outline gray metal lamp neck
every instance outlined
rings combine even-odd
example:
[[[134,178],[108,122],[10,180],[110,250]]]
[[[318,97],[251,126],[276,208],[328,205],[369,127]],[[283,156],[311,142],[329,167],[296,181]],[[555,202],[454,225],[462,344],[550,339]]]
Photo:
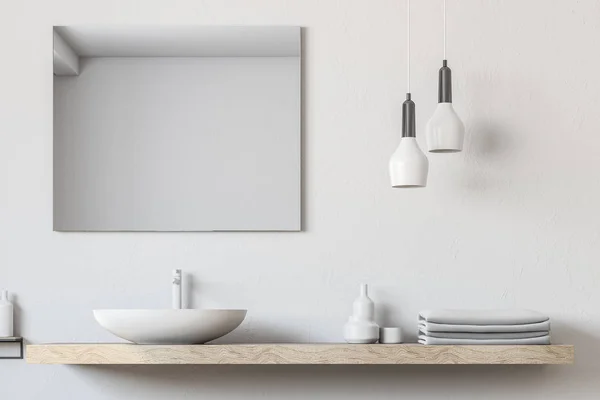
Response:
[[[406,99],[403,103],[402,110],[403,119],[402,126],[402,137],[416,137],[416,128],[415,107],[415,103],[411,99],[411,94],[407,92]]]
[[[451,73],[451,69],[447,65],[447,60],[443,60],[443,66],[440,68],[439,73],[438,99],[438,103],[452,103],[452,92]]]

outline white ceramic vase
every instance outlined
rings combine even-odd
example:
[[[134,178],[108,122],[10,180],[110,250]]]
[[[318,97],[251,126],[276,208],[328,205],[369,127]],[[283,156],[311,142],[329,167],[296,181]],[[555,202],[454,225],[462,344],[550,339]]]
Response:
[[[349,343],[363,344],[370,343],[376,343],[379,338],[379,327],[374,320],[374,303],[368,296],[368,288],[366,284],[361,284],[360,296],[353,302],[353,314],[344,327],[344,339]]]

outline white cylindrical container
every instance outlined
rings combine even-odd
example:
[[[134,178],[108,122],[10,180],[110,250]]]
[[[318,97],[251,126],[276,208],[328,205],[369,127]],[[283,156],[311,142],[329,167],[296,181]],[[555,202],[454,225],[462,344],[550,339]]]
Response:
[[[0,299],[0,337],[13,337],[14,334],[13,329],[13,304],[9,301],[8,296],[8,291],[3,289]]]
[[[379,343],[386,344],[397,344],[402,343],[403,338],[402,337],[402,332],[401,328],[397,327],[381,327],[379,331]]]

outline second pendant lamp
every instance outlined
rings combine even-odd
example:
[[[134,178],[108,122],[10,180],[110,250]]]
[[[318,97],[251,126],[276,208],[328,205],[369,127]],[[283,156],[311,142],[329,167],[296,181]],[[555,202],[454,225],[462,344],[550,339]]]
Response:
[[[462,151],[464,138],[464,125],[455,111],[452,104],[452,94],[451,71],[447,65],[446,52],[446,0],[443,0],[443,65],[439,71],[438,104],[433,115],[427,124],[426,133],[429,152],[449,153]]]
[[[416,140],[416,128],[415,103],[411,100],[410,85],[410,0],[407,0],[407,90],[406,99],[402,107],[402,135],[399,145],[390,160],[389,164],[391,184],[393,188],[414,188],[425,187],[427,183],[428,169],[429,164],[425,155],[421,150]]]

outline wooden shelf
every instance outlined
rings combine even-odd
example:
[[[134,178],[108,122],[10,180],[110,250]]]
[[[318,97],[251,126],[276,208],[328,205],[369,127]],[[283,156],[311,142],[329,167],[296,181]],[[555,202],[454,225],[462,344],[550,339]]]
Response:
[[[242,344],[220,345],[147,345],[125,344],[42,344],[27,346],[26,361],[32,364],[574,364],[574,345],[515,345],[507,346],[487,345],[465,346],[429,346],[414,344],[391,345],[387,344],[356,345],[344,344]]]

